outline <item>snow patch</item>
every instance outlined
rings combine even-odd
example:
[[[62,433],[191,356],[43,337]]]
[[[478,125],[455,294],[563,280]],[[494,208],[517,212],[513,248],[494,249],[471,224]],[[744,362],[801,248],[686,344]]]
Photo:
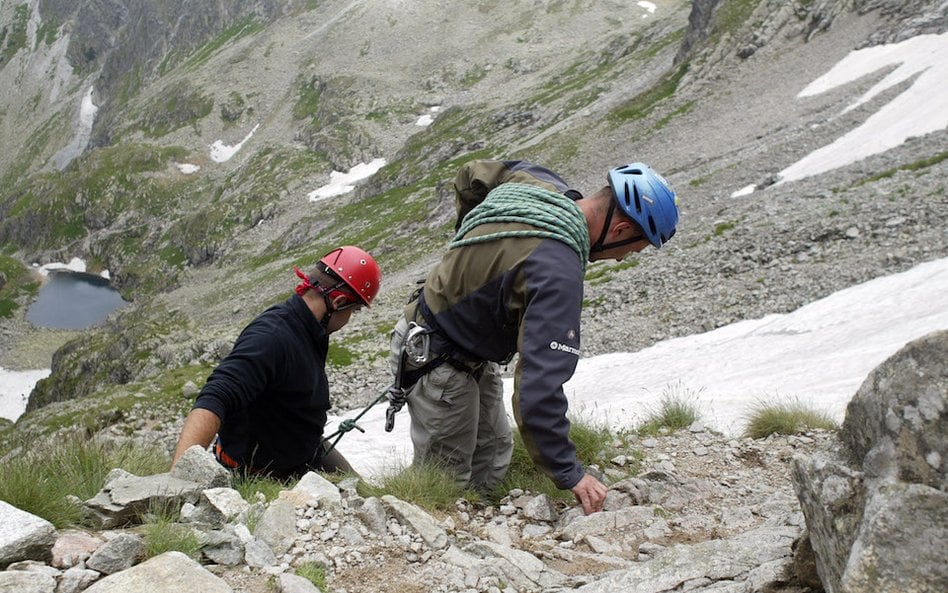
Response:
[[[376,158],[367,164],[361,163],[353,167],[346,173],[336,171],[330,172],[330,183],[308,194],[309,201],[316,202],[331,197],[344,194],[353,190],[356,182],[369,177],[373,175],[386,164],[385,158]]]
[[[844,109],[845,113],[865,103],[890,87],[915,77],[911,86],[867,118],[864,123],[830,144],[818,149],[779,173],[780,180],[777,185],[832,170],[886,151],[903,143],[910,137],[921,136],[948,127],[948,58],[948,32],[937,35],[920,35],[895,44],[871,47],[851,52],[822,76],[813,81],[799,93],[798,98],[816,95],[886,67],[897,66],[891,73]]]
[[[434,116],[441,110],[441,106],[434,106],[429,109],[429,113],[423,115],[418,118],[415,123],[416,126],[426,127],[430,125],[434,122],[435,117]]]
[[[94,87],[90,86],[81,101],[78,117],[76,135],[71,143],[55,154],[52,159],[55,167],[59,170],[63,170],[71,161],[82,153],[88,145],[98,108],[93,101]]]
[[[739,197],[749,195],[753,193],[756,188],[756,184],[751,184],[732,193],[730,197]]]
[[[55,262],[42,265],[34,264],[33,265],[43,277],[48,276],[51,271],[58,271],[62,270],[82,273],[86,273],[86,262],[80,258],[74,257],[67,263]]]
[[[15,422],[25,411],[29,395],[38,381],[49,376],[51,369],[42,369],[22,371],[8,370],[0,367],[0,417],[10,420]]]
[[[210,157],[214,162],[221,163],[225,162],[232,158],[253,135],[258,128],[260,124],[256,124],[242,141],[235,145],[231,146],[226,145],[220,140],[215,141],[210,147]]]

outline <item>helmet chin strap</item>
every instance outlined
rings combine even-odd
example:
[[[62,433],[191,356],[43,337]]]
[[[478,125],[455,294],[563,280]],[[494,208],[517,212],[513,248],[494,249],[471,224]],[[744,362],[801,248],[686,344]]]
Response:
[[[333,304],[333,300],[330,296],[331,292],[344,287],[345,283],[341,281],[332,287],[326,288],[322,287],[318,282],[313,282],[311,278],[301,271],[298,267],[294,267],[295,274],[302,280],[295,288],[295,292],[302,297],[307,290],[314,290],[322,296],[325,304],[326,312],[319,322],[324,329],[328,330],[328,326],[332,316],[336,309]]]
[[[616,209],[616,202],[612,199],[599,237],[595,244],[590,249],[590,254],[599,253],[617,247],[628,245],[640,241],[645,238],[643,235],[637,235],[631,238],[606,244],[604,242]]]
[[[334,312],[332,302],[328,296],[327,292],[320,287],[319,286],[319,290],[324,301],[326,308],[326,312],[323,317],[319,322],[322,327],[328,332],[328,327],[332,316]]]

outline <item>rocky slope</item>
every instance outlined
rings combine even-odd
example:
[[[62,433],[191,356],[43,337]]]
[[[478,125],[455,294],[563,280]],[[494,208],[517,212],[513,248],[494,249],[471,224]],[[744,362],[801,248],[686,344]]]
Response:
[[[612,485],[602,511],[589,515],[546,495],[514,488],[494,506],[464,497],[431,513],[389,494],[367,494],[355,477],[333,483],[311,472],[269,501],[259,493],[247,500],[229,486],[230,475],[200,446],[187,451],[170,474],[136,476],[120,469],[110,472],[101,490],[87,501],[74,501],[86,511],[87,530],[61,529],[2,501],[0,507],[0,590],[70,593],[114,591],[256,593],[378,592],[396,590],[456,593],[581,592],[807,593],[825,590],[858,593],[943,591],[948,578],[944,565],[946,421],[948,417],[945,358],[948,330],[914,340],[873,371],[855,395],[839,434],[820,431],[755,440],[723,438],[697,422],[675,433],[644,437],[626,432],[607,445],[612,456],[591,471],[601,471]],[[142,432],[115,430],[98,434],[98,439],[120,443],[138,439]],[[175,551],[155,549],[168,540],[171,528],[179,534]],[[174,519],[163,527],[152,515],[157,512]],[[789,491],[791,481],[804,509]]]
[[[460,499],[453,508],[430,513],[392,496],[360,497],[352,480],[335,486],[312,473],[270,502],[246,503],[228,488],[217,463],[194,448],[172,475],[141,478],[114,471],[100,494],[86,503],[103,529],[44,531],[33,526],[35,540],[49,540],[53,557],[5,547],[9,534],[29,531],[30,523],[15,511],[0,507],[0,514],[11,527],[0,533],[0,565],[21,558],[0,574],[0,586],[17,585],[46,593],[55,582],[71,591],[106,591],[120,590],[165,591],[208,580],[201,590],[259,593],[316,590],[292,577],[300,566],[322,566],[326,591],[371,593],[393,591],[459,592],[609,591],[609,574],[638,582],[634,590],[654,592],[675,590],[794,593],[813,591],[813,568],[794,568],[793,552],[805,526],[789,480],[790,459],[832,443],[833,434],[822,432],[759,441],[723,438],[698,424],[673,435],[646,438],[632,437],[618,447],[628,455],[618,455],[602,470],[615,478],[605,511],[589,516],[547,496],[515,489],[495,507]],[[200,534],[203,568],[181,556],[164,556],[137,565],[143,544],[141,528],[118,528],[151,501],[160,500],[166,507],[181,506],[181,525]],[[623,478],[632,464],[640,468],[639,477]]]

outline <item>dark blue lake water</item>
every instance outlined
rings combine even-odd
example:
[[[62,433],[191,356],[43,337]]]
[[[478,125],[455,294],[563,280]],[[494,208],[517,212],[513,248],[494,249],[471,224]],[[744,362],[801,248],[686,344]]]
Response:
[[[37,299],[27,310],[26,319],[36,326],[65,329],[84,329],[95,325],[104,321],[110,313],[127,304],[116,290],[111,287],[108,280],[91,274],[67,272],[52,272],[40,290]]]

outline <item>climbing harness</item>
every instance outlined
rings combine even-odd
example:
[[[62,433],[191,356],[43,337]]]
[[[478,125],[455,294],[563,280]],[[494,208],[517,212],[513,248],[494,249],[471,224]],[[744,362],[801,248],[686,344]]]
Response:
[[[406,371],[405,364],[408,358],[415,364],[424,364],[428,361],[431,330],[411,322],[404,339],[397,367],[395,382],[369,404],[354,418],[341,421],[336,432],[324,438],[324,443],[328,443],[326,453],[332,450],[344,434],[354,429],[365,432],[356,422],[377,404],[385,400],[389,400],[389,406],[386,412],[385,432],[393,431],[395,415],[407,402],[407,393],[414,384],[424,373]]]

